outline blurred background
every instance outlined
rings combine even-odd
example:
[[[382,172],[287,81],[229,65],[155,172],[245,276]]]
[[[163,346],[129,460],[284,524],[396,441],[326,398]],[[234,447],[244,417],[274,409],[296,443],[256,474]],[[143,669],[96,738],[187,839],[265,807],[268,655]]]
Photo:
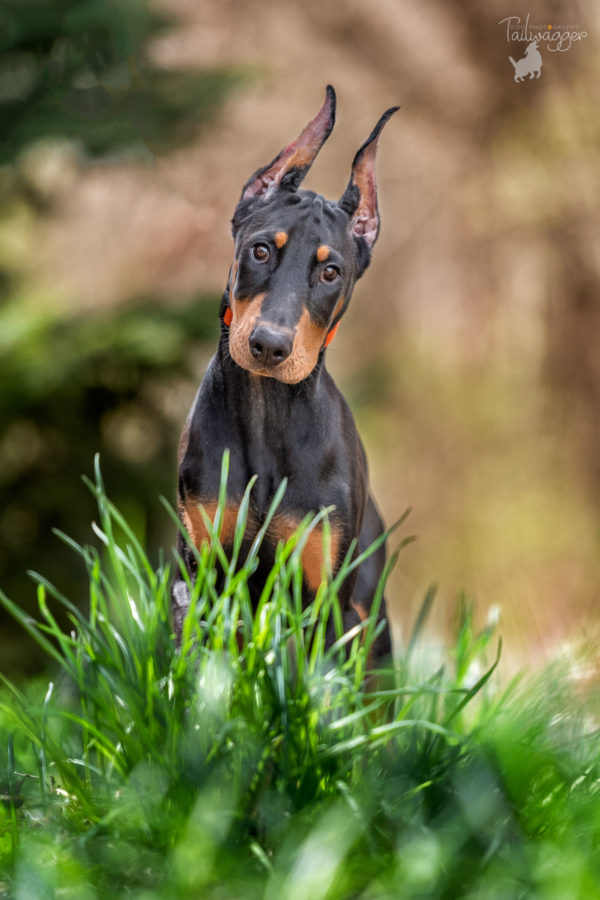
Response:
[[[336,199],[345,187],[353,154],[385,108],[402,104],[382,137],[377,171],[383,229],[371,264],[327,357],[329,367],[352,405],[369,455],[374,490],[388,524],[413,507],[406,527],[419,540],[404,550],[387,592],[399,642],[406,635],[431,581],[440,584],[430,628],[433,640],[446,639],[461,591],[474,598],[478,623],[498,615],[510,665],[539,662],[596,633],[600,572],[600,352],[600,116],[600,8],[594,2],[547,2],[536,10],[520,0],[398,0],[279,3],[268,0],[4,0],[0,17],[0,586],[17,603],[35,609],[35,590],[26,570],[40,571],[75,601],[86,603],[86,580],[78,561],[51,531],[57,527],[78,541],[91,541],[94,501],[80,476],[90,473],[98,450],[108,492],[153,551],[170,556],[175,531],[158,497],[175,498],[178,435],[218,335],[217,310],[232,254],[229,220],[244,180],[288,143],[315,113],[329,81],[339,93],[337,125],[305,185]],[[505,17],[529,15],[531,26],[588,33],[561,52],[542,44],[542,77],[517,84],[509,57],[522,58],[527,42],[508,42]],[[13,674],[33,672],[41,663],[34,649],[3,613],[0,619],[0,670]]]

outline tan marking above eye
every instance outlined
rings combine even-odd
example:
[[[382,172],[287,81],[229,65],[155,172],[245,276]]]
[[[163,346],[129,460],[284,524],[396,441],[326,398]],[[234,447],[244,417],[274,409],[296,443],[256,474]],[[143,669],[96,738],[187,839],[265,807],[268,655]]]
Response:
[[[281,249],[286,243],[288,239],[288,234],[283,231],[277,231],[274,236],[274,241],[277,249]]]
[[[326,261],[329,257],[330,253],[330,248],[326,245],[322,245],[318,247],[316,255],[318,261],[322,262]]]

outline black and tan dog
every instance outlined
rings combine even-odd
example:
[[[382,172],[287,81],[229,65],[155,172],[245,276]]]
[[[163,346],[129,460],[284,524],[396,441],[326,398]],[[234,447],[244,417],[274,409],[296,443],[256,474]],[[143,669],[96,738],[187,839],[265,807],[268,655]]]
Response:
[[[261,548],[260,564],[249,586],[253,597],[259,597],[278,541],[285,541],[307,514],[332,505],[330,563],[334,575],[355,538],[359,553],[382,534],[382,522],[369,492],[366,457],[350,410],[325,367],[325,351],[350,300],[354,284],[367,268],[379,229],[375,176],[375,154],[380,131],[396,108],[387,110],[355,157],[348,186],[337,204],[316,193],[297,189],[334,126],[335,93],[329,85],[322,108],[297,139],[247,181],[232,219],[235,253],[220,311],[221,333],[218,349],[209,365],[182,434],[179,459],[178,513],[189,537],[198,548],[209,537],[198,504],[215,517],[223,451],[230,450],[230,468],[221,540],[226,550],[231,546],[239,505],[248,481],[255,475],[246,539],[253,540],[283,478],[287,478],[287,489]],[[344,580],[339,597],[346,631],[368,615],[385,559],[384,546]],[[323,534],[317,527],[309,536],[302,555],[305,600],[312,598],[324,575]],[[190,599],[182,577],[173,585],[173,617],[177,637]],[[194,553],[181,535],[178,549],[193,580],[195,566]],[[379,659],[392,651],[387,624],[372,650]],[[332,622],[328,625],[327,644],[336,640]],[[386,617],[383,603],[379,616]]]

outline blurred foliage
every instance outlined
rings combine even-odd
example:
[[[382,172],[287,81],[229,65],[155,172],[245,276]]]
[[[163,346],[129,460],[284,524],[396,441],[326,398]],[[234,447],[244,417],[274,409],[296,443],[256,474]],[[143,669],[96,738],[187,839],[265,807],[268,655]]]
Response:
[[[216,298],[196,296],[170,303],[126,297],[117,305],[80,312],[72,301],[56,296],[56,288],[35,283],[36,228],[29,226],[53,210],[23,176],[21,162],[32,147],[50,142],[73,147],[82,163],[128,151],[149,159],[154,148],[164,149],[191,136],[211,115],[241,76],[232,69],[168,70],[153,63],[147,51],[150,41],[167,29],[169,22],[140,0],[6,0],[0,10],[0,227],[3,235],[0,274],[0,585],[26,607],[35,593],[24,571],[30,567],[46,572],[82,603],[86,596],[78,569],[65,566],[50,530],[55,526],[81,539],[88,532],[89,506],[79,475],[90,470],[94,453],[100,450],[106,475],[141,534],[148,528],[150,542],[158,543],[155,521],[159,494],[174,495],[177,415],[169,419],[169,392],[189,376],[192,352],[197,343],[217,333]],[[2,618],[3,643],[0,649],[2,670],[32,671],[40,660]]]
[[[154,568],[127,521],[105,495],[99,475],[95,486],[102,554],[94,547],[73,547],[88,573],[91,604],[85,613],[40,578],[38,619],[31,618],[0,593],[0,599],[57,664],[61,676],[48,685],[31,684],[25,694],[4,680],[0,700],[0,897],[138,898],[144,900],[251,898],[298,900],[506,898],[572,900],[597,897],[600,874],[600,734],[597,728],[597,665],[579,656],[547,669],[536,679],[518,677],[502,689],[496,679],[501,647],[494,653],[494,626],[476,632],[469,603],[462,603],[450,654],[426,652],[422,644],[423,627],[434,598],[431,589],[396,668],[365,679],[371,645],[378,628],[376,612],[344,636],[336,589],[351,563],[345,562],[338,577],[321,585],[313,604],[302,606],[301,550],[320,516],[308,518],[279,550],[258,607],[253,609],[248,586],[260,545],[229,561],[218,539],[219,525],[197,554],[198,568],[182,630],[182,647],[176,647],[169,620],[169,567]],[[324,623],[330,613],[338,623],[338,640],[326,649]],[[240,548],[248,509],[249,491],[236,520],[236,546]],[[69,610],[69,633],[62,633],[54,618],[59,605]],[[221,495],[224,504],[227,471],[224,465]]]
[[[69,317],[49,313],[41,315],[38,307],[15,300],[0,309],[0,382],[5,387],[0,395],[0,583],[12,597],[34,600],[34,590],[24,571],[30,567],[47,574],[75,597],[86,600],[81,588],[82,571],[66,565],[51,529],[57,527],[81,539],[89,534],[89,498],[79,476],[90,471],[94,452],[100,450],[106,475],[139,533],[146,532],[151,545],[158,545],[158,496],[174,494],[177,428],[169,414],[169,398],[179,385],[189,359],[190,346],[217,333],[217,298],[197,298],[192,302],[176,308],[149,302],[120,309]],[[4,650],[2,668],[32,668],[37,658],[22,658],[19,647]]]
[[[149,40],[169,25],[167,20],[150,9],[144,0],[5,0],[0,11],[0,132],[4,136],[0,146],[0,164],[9,162],[32,142],[45,137],[61,137],[78,140],[90,154],[103,154],[137,145],[144,149],[147,142],[166,147],[206,119],[219,104],[230,87],[239,79],[237,74],[227,69],[197,73],[166,71],[151,64],[144,51]]]

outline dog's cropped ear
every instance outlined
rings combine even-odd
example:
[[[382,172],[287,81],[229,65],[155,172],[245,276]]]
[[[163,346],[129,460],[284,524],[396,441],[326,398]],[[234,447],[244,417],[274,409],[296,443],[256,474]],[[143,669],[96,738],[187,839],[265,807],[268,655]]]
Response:
[[[277,188],[295,192],[305,176],[321,148],[331,132],[335,121],[336,96],[332,85],[326,87],[326,96],[321,108],[313,120],[306,126],[297,139],[282,150],[272,162],[260,169],[247,181],[242,190],[241,201],[257,198],[268,199]]]
[[[379,231],[379,219],[375,173],[375,159],[379,135],[389,119],[400,107],[392,107],[383,114],[367,139],[358,151],[354,159],[349,183],[338,205],[350,215],[349,231],[352,235],[366,244],[367,256],[362,268],[366,267],[371,249],[376,241]]]

